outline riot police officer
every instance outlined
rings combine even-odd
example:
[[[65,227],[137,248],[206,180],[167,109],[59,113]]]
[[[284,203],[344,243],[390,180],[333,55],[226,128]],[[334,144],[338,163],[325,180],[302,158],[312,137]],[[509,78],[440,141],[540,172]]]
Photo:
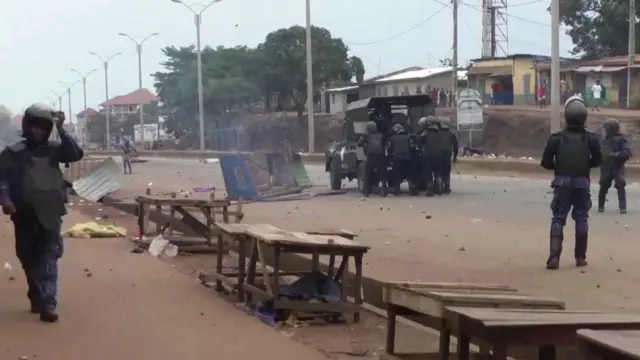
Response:
[[[603,123],[604,137],[601,143],[603,158],[600,168],[600,175],[598,199],[598,212],[604,212],[607,193],[613,182],[615,188],[617,189],[619,209],[621,214],[626,214],[627,210],[626,197],[626,182],[624,173],[626,161],[630,158],[632,154],[627,141],[620,133],[620,125],[617,119],[608,119]]]
[[[394,195],[400,195],[401,189],[401,184],[405,178],[409,185],[410,190],[413,190],[413,180],[411,176],[411,152],[410,135],[406,132],[403,124],[395,123],[392,128],[393,133],[389,141],[389,151],[393,166],[392,167],[392,173],[390,177],[394,190]]]
[[[426,182],[426,196],[430,197],[441,193],[441,189],[440,185],[442,181],[441,172],[441,149],[438,119],[433,116],[419,119],[419,125],[426,127],[421,136],[420,142],[421,142],[423,165],[423,176]]]
[[[58,316],[56,311],[57,301],[58,260],[63,254],[63,241],[60,234],[62,218],[66,213],[65,204],[67,200],[66,187],[59,164],[79,161],[83,156],[83,152],[70,135],[66,133],[62,125],[65,119],[64,114],[44,104],[35,104],[26,109],[22,122],[22,127],[24,140],[7,147],[0,155],[0,191],[2,195],[2,208],[4,213],[10,215],[15,231],[15,248],[26,277],[28,288],[27,294],[31,304],[31,313],[39,314],[41,322],[58,322]],[[60,136],[60,143],[48,140],[55,126]]]
[[[552,182],[553,192],[553,198],[551,202],[552,217],[550,231],[550,251],[546,265],[547,269],[554,270],[558,268],[564,237],[563,229],[570,211],[575,222],[575,241],[574,258],[578,267],[587,266],[586,256],[588,240],[588,217],[591,206],[590,191],[590,169],[600,165],[602,158],[599,141],[596,135],[585,128],[588,111],[582,98],[575,96],[568,99],[565,105],[565,129],[551,135],[542,155],[541,166],[546,169],[554,171],[554,178]]]
[[[367,158],[364,163],[363,182],[362,192],[365,197],[369,196],[373,187],[377,182],[381,183],[380,193],[383,197],[387,195],[387,169],[384,138],[384,134],[379,131],[377,124],[373,121],[368,121],[366,128],[367,133],[360,141],[360,145],[364,147],[364,151]]]
[[[440,128],[439,128],[441,137],[440,142],[442,156],[441,163],[442,187],[443,194],[451,194],[451,188],[450,177],[451,179],[452,162],[457,162],[458,144],[458,140],[456,135],[450,128],[449,121],[444,119],[440,120]]]

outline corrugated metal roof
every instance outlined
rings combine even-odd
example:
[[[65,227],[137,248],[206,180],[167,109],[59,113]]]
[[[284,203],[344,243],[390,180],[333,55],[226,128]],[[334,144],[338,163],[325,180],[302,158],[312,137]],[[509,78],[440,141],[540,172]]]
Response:
[[[427,78],[448,72],[451,72],[453,68],[451,67],[442,67],[444,68],[439,68],[425,69],[405,72],[403,73],[387,77],[376,80],[377,83],[383,82],[400,81],[404,80],[423,79]]]
[[[357,85],[352,85],[354,86],[349,86],[337,88],[326,89],[325,92],[331,93],[334,92],[340,92],[358,89],[360,87]]]
[[[596,65],[598,66],[582,66],[575,69],[574,71],[581,73],[596,72],[614,72],[622,70],[626,68],[626,66],[610,67],[605,67],[601,65]]]
[[[73,189],[79,196],[88,200],[96,202],[104,196],[119,189],[122,185],[124,176],[121,167],[110,157],[105,160],[91,172],[73,182]]]

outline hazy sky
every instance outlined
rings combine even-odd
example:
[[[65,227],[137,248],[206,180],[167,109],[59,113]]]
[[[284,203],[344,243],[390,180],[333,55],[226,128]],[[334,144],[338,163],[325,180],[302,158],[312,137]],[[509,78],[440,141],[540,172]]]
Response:
[[[80,77],[69,70],[74,68],[84,73],[96,68],[100,70],[89,77],[87,85],[87,105],[93,107],[105,100],[104,77],[100,61],[87,53],[92,51],[105,56],[118,52],[124,53],[110,63],[110,97],[127,93],[137,88],[138,81],[135,45],[128,39],[116,35],[122,32],[141,39],[152,32],[160,32],[159,36],[149,39],[143,47],[143,85],[153,91],[153,79],[149,74],[161,69],[160,63],[163,59],[160,48],[171,45],[188,45],[195,42],[195,28],[192,15],[186,8],[169,0],[21,0],[4,2],[0,15],[0,102],[17,113],[33,102],[52,102],[57,99],[50,91],[64,92],[66,88],[57,81],[74,82]],[[343,38],[353,53],[364,60],[368,77],[414,65],[437,66],[439,59],[450,56],[452,39],[452,12],[448,7],[426,22],[424,21],[443,7],[440,0],[312,0],[312,23],[329,29],[334,36]],[[211,6],[203,15],[202,34],[203,45],[217,46],[254,45],[260,43],[269,31],[305,22],[305,0],[223,0]],[[549,1],[509,0],[509,53],[550,54],[550,16],[546,11]],[[461,0],[459,27],[459,51],[461,63],[480,56],[481,22],[480,0]],[[72,107],[74,114],[84,109],[81,83],[72,88]],[[561,32],[561,55],[566,55],[571,47],[571,40]],[[62,102],[65,113],[68,107],[66,97]]]

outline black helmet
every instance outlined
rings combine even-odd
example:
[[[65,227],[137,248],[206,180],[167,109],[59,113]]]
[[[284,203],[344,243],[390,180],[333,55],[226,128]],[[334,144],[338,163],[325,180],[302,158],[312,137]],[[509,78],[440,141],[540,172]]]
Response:
[[[603,122],[603,127],[607,136],[612,136],[619,135],[620,133],[620,124],[618,120],[614,118],[609,118]]]
[[[377,124],[373,121],[369,121],[366,126],[366,129],[367,133],[374,133],[378,131],[377,126]]]
[[[397,123],[393,125],[392,129],[393,133],[399,134],[400,133],[404,132],[404,128],[402,124],[398,123]]]
[[[22,121],[22,126],[23,134],[27,134],[27,128],[31,126],[35,126],[43,128],[47,131],[52,131],[54,124],[55,110],[51,106],[41,103],[37,103],[32,105],[26,109]]]
[[[578,96],[571,96],[565,103],[564,114],[565,120],[567,127],[584,127],[588,116],[588,110],[582,98]]]

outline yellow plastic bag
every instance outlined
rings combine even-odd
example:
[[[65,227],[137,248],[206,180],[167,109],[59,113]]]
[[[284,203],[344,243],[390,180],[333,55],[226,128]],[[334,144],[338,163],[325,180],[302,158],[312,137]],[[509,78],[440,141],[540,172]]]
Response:
[[[61,235],[73,238],[108,238],[123,237],[127,235],[127,232],[125,228],[112,225],[104,225],[93,222],[89,222],[83,223],[76,224]]]

